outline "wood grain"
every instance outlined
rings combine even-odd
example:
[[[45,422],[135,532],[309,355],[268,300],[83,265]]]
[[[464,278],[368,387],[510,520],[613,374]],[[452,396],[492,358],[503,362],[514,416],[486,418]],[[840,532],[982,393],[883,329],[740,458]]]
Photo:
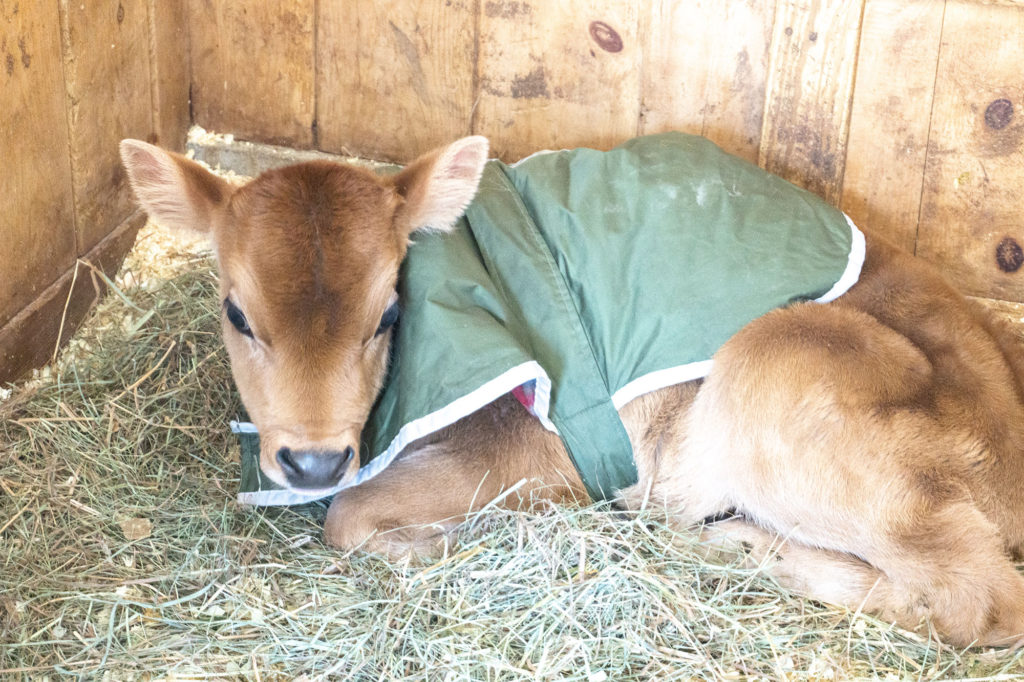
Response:
[[[883,234],[909,252],[915,249],[926,155],[945,0],[871,0],[865,7],[842,190],[842,209],[858,224]]]
[[[4,2],[0,7],[0,96],[3,102],[3,125],[0,129],[0,159],[5,159],[5,169],[0,174],[0,233],[4,246],[0,251],[0,323],[7,320],[37,297],[73,263],[76,253],[72,183],[68,151],[67,119],[65,112],[58,9],[54,3],[31,4],[21,3],[18,9]]]
[[[474,131],[490,137],[493,149],[504,160],[513,160],[540,149],[582,146],[608,148],[635,135],[638,130],[641,46],[638,41],[638,5],[614,0],[580,0],[570,3],[546,2],[539,0],[484,0],[480,17],[478,69],[480,89]]]
[[[317,94],[320,149],[402,162],[470,133],[474,96],[477,7],[475,0],[425,0],[416,4],[400,0],[352,0],[336,3],[321,3],[318,21],[318,54]]]
[[[1024,188],[1024,84],[1019,67],[1024,61],[1024,8],[949,1],[946,8],[926,167],[917,253],[939,264],[956,285],[969,294],[1024,301],[1024,222],[1021,205]]]
[[[849,108],[854,77],[863,0],[779,0],[774,21],[764,125],[759,156],[759,163],[767,169],[822,196],[831,203],[839,205],[848,129]]]
[[[715,0],[686,1],[659,0],[648,4],[641,18],[640,42],[644,46],[640,133],[646,134],[672,130],[680,130],[708,137],[730,152],[756,162],[761,138],[769,48],[775,7],[775,0],[739,0],[725,3]]]
[[[183,0],[148,0],[150,60],[152,71],[152,96],[154,111],[154,127],[156,143],[176,151],[183,151],[188,129],[191,123],[189,100],[190,75],[188,54],[189,50],[186,4]]]
[[[190,3],[190,22],[193,112],[196,124],[218,132],[230,132],[241,138],[305,147],[313,145],[314,97],[314,0],[287,0],[271,3],[254,0],[219,1],[197,0]]]
[[[61,0],[64,53],[64,65],[78,240],[78,255],[88,251],[136,210],[118,154],[118,143],[125,137],[151,139],[153,129],[147,8],[145,0],[96,0],[87,3]]]

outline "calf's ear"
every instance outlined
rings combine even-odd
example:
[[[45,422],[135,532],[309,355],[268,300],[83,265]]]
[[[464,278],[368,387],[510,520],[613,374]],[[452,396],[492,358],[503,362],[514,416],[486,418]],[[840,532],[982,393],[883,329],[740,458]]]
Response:
[[[489,146],[487,139],[481,136],[470,136],[421,156],[389,179],[404,200],[396,214],[396,227],[405,237],[417,230],[428,229],[447,231],[451,229],[475,196],[488,154]]]
[[[233,190],[229,183],[205,169],[199,164],[180,155],[168,152],[140,140],[126,139],[120,143],[121,158],[136,198],[155,223],[170,229],[180,229],[207,234],[216,212],[225,205]]]

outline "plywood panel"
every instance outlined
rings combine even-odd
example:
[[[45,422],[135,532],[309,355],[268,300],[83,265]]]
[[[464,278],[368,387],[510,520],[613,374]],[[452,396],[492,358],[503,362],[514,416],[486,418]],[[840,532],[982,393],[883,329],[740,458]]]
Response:
[[[928,137],[945,0],[871,0],[865,8],[852,106],[841,206],[856,223],[882,234],[909,251],[915,248]]]
[[[307,147],[313,145],[314,95],[314,0],[286,0],[270,3],[259,0],[235,0],[231,2],[196,0],[190,3],[190,23],[193,113],[197,124],[221,132],[231,132],[242,138]]]
[[[149,48],[146,0],[92,0],[86,3],[75,0],[62,0],[61,4],[68,113],[79,254],[85,253],[136,210],[118,155],[118,143],[123,137],[150,138],[153,132],[152,103],[150,92]]]
[[[658,0],[647,5],[641,20],[641,41],[644,47],[640,132],[644,134],[675,130],[705,135],[730,152],[757,162],[763,118],[769,43],[775,11],[775,0],[693,1]]]
[[[850,99],[854,77],[863,0],[779,0],[773,30],[765,116],[759,159],[763,167],[815,192],[834,204],[839,204],[847,137]]]
[[[167,148],[183,152],[188,129],[190,125],[189,92],[190,79],[188,54],[189,48],[186,5],[185,0],[148,0],[150,51],[150,61],[152,69],[152,86],[154,110],[154,127],[157,143]]]
[[[959,288],[974,295],[1024,301],[1024,213],[1021,208],[1024,191],[1024,86],[1020,66],[1024,61],[1024,7],[1001,6],[949,1],[946,9],[926,168],[917,253],[938,263]]]
[[[0,321],[6,320],[37,297],[75,260],[75,244],[73,199],[68,151],[67,119],[65,114],[58,11],[54,3],[0,3],[0,99],[3,103],[3,125],[0,129],[0,159],[5,159],[0,178],[0,266]]]
[[[478,68],[480,88],[474,130],[491,138],[493,149],[505,160],[517,159],[538,149],[572,147],[580,145],[607,148],[636,135],[639,107],[641,47],[638,43],[638,3],[609,0],[575,0],[571,2],[544,2],[540,0],[484,0],[481,11]]]
[[[414,4],[403,0],[352,0],[336,3],[321,3],[318,21],[318,64],[317,85],[319,148],[354,153],[376,158],[404,162],[424,152],[470,133],[474,94],[477,15],[478,5],[475,0],[426,0]]]

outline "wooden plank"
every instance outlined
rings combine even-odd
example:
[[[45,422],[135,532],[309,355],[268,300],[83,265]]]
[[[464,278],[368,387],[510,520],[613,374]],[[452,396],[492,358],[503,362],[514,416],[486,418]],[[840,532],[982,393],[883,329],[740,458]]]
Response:
[[[474,94],[476,46],[477,3],[473,0],[425,0],[413,4],[404,0],[352,0],[319,4],[318,33],[317,116],[320,149],[404,162],[422,153],[470,133]]]
[[[189,93],[190,79],[188,55],[189,51],[186,4],[181,0],[148,0],[150,55],[154,112],[154,126],[156,143],[176,151],[184,151],[187,133],[191,120],[189,104]]]
[[[739,0],[724,3],[719,0],[698,0],[691,2],[661,0],[649,4],[641,19],[641,42],[644,54],[639,133],[646,134],[676,129],[706,136],[730,152],[756,162],[761,138],[769,48],[775,7],[775,0]]]
[[[3,103],[4,126],[0,126],[0,159],[6,160],[4,170],[0,174],[0,231],[5,245],[0,251],[0,325],[38,297],[75,259],[74,211],[68,145],[67,120],[65,112],[58,11],[54,3],[0,3],[0,99]]]
[[[314,0],[285,0],[268,4],[259,0],[238,0],[231,2],[206,2],[191,2],[189,23],[192,72],[192,100],[195,123],[218,132],[232,133],[241,138],[304,147],[313,146],[314,96]]]
[[[760,164],[767,169],[822,196],[833,204],[839,204],[846,147],[850,101],[854,76],[863,0],[779,0],[774,21],[764,126],[759,157]]]
[[[50,360],[58,344],[64,346],[84,319],[90,308],[106,288],[101,279],[93,274],[88,265],[80,264],[76,275],[74,266],[44,291],[27,307],[5,325],[0,326],[0,384],[16,380],[32,369],[41,366]],[[125,254],[132,245],[138,230],[145,222],[145,216],[138,212],[109,234],[82,258],[83,262],[93,265],[112,278],[120,265]]]
[[[123,137],[150,138],[153,128],[150,76],[147,8],[144,0],[95,0],[86,3],[75,0],[61,0],[65,82],[68,98],[72,166],[79,254],[87,252],[136,210],[118,154],[118,143]]]
[[[494,152],[506,160],[514,160],[539,149],[587,146],[605,149],[636,135],[639,113],[641,47],[638,43],[638,4],[616,0],[573,0],[569,2],[544,2],[540,0],[484,0],[481,11],[478,68],[480,89],[474,131],[490,137]]]
[[[942,27],[945,0],[871,0],[865,8],[851,115],[841,207],[856,223],[884,235],[910,252],[915,249],[928,136]]]
[[[1024,223],[1020,203],[1024,190],[1024,83],[1020,75],[1020,64],[1024,62],[1024,8],[949,1],[946,9],[930,135],[917,253],[939,264],[958,288],[973,295],[1024,301]]]
[[[702,29],[724,14],[724,4],[710,0],[682,3],[671,0],[657,0],[650,3],[641,18],[639,39],[643,52],[643,62],[639,132],[645,134],[674,130],[700,135],[704,132],[712,68],[713,54],[709,49],[716,31]]]

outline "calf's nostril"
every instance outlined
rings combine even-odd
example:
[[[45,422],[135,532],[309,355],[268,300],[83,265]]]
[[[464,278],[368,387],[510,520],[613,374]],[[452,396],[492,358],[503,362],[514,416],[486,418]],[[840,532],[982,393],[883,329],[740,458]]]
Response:
[[[344,473],[350,461],[354,455],[354,451],[351,446],[346,448],[343,452],[339,454],[336,466],[334,467],[333,474],[336,479],[340,480]]]
[[[292,451],[287,447],[281,447],[277,452],[276,457],[278,462],[286,476],[290,477],[301,476],[303,473],[298,463],[293,456]]]

